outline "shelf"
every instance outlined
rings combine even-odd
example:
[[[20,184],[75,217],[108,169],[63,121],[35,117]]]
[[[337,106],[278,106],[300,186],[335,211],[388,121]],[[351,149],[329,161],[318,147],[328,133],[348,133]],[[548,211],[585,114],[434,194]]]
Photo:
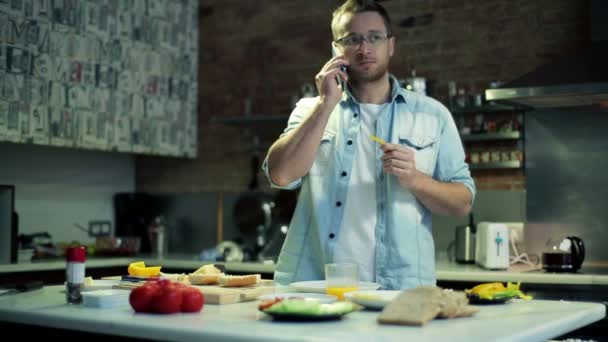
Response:
[[[453,114],[468,114],[487,113],[496,112],[523,111],[525,108],[497,104],[489,105],[490,104],[482,106],[461,108],[457,107],[450,109]]]
[[[521,134],[518,130],[513,132],[505,132],[483,133],[475,134],[461,135],[462,141],[481,141],[504,140],[517,140],[521,138]]]
[[[520,161],[515,161],[493,162],[479,163],[473,164],[469,164],[469,168],[472,170],[487,169],[514,169],[521,168],[523,163]]]
[[[286,124],[289,117],[289,115],[254,115],[250,116],[242,116],[220,117],[212,117],[210,121],[213,123],[227,124],[234,125],[246,125],[268,123],[282,123]]]

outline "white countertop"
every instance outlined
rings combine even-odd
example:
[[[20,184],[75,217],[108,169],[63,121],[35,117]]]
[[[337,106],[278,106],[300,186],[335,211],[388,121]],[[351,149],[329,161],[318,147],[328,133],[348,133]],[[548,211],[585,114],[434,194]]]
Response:
[[[300,341],[368,341],[372,340],[421,341],[449,340],[454,341],[542,341],[559,336],[604,318],[607,308],[601,304],[578,302],[533,300],[529,301],[513,300],[503,305],[480,306],[481,311],[472,317],[445,320],[437,319],[422,327],[379,325],[376,320],[379,313],[375,311],[363,311],[352,313],[338,321],[289,323],[285,322],[276,322],[256,309],[258,301],[226,305],[205,305],[201,313],[165,315],[134,313],[129,305],[108,309],[87,308],[81,305],[66,304],[62,286],[47,286],[40,290],[22,293],[0,296],[0,321],[39,325],[50,327],[141,338],[192,342],[202,340],[221,341],[277,341],[281,340]]]
[[[518,265],[512,266],[507,270],[487,270],[473,264],[464,265],[446,261],[438,261],[436,265],[437,280],[448,281],[499,282],[516,282],[540,284],[586,285],[608,285],[608,265],[601,263],[587,263],[592,268],[597,273],[587,272],[584,268],[582,273],[551,273],[545,272],[538,267],[534,268],[523,265]]]
[[[230,272],[272,273],[274,270],[274,264],[266,264],[255,262],[227,263],[222,262],[202,261],[195,259],[190,259],[182,257],[157,259],[155,258],[122,257],[124,258],[92,258],[87,260],[85,265],[87,269],[114,267],[125,267],[125,272],[129,263],[136,261],[144,261],[147,266],[162,266],[168,268],[190,270],[194,271],[204,264],[212,263],[224,265],[229,273]],[[65,261],[39,261],[35,262],[30,262],[14,264],[6,264],[0,265],[0,274],[5,273],[45,271],[61,270],[65,269],[66,265]]]
[[[583,273],[545,273],[538,269],[533,269],[526,266],[514,266],[507,270],[500,271],[483,269],[475,265],[464,265],[446,261],[437,261],[436,268],[438,281],[458,281],[487,282],[496,281],[505,282],[510,281],[515,282],[544,284],[583,285],[608,285],[608,265],[604,263],[584,263]],[[139,259],[135,258],[101,258],[91,259],[86,262],[87,269],[124,266],[126,272],[126,267],[130,262],[144,260],[148,266],[159,265],[168,268],[190,270],[194,271],[206,262],[194,259],[181,258],[156,259],[148,258]],[[65,261],[52,261],[50,262],[40,262],[0,265],[0,273],[27,272],[59,270],[65,269]],[[220,263],[225,265],[227,272],[266,273],[273,273],[275,264],[265,264],[252,262],[232,263]],[[585,271],[585,267],[589,267],[594,271]],[[600,273],[596,270],[605,270]]]

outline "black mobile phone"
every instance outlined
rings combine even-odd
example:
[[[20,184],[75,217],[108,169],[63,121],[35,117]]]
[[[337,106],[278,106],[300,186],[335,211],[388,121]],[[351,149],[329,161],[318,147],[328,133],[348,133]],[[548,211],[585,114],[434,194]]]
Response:
[[[337,82],[340,86],[343,91],[347,88],[345,88],[346,85],[344,81],[341,77],[336,77],[336,80]],[[331,44],[332,48],[332,56],[334,57],[338,55],[339,54],[335,45],[335,43],[333,43]],[[348,69],[346,65],[340,65],[341,72],[342,71],[346,73]]]

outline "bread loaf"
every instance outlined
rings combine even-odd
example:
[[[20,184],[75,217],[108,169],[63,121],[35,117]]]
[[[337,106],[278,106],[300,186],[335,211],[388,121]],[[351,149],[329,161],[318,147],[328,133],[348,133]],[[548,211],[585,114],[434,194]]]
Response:
[[[225,275],[222,271],[213,264],[207,264],[202,266],[192,273],[188,275],[188,279],[191,285],[214,285],[219,283],[219,277]]]
[[[226,287],[237,287],[250,286],[259,283],[261,278],[261,274],[254,274],[250,275],[237,276],[229,275],[223,275],[219,277],[219,285]]]
[[[193,273],[188,275],[188,279],[191,285],[214,285],[219,283],[219,278],[224,275],[223,273],[217,274],[199,274]]]
[[[195,271],[194,274],[219,274],[223,273],[222,271],[213,264],[206,264],[208,265],[204,265]]]
[[[433,286],[421,286],[416,288],[403,291],[384,308],[378,319],[379,323],[388,324],[419,325],[423,325],[437,317],[440,318],[450,318],[471,316],[480,310],[479,309],[469,305],[468,300],[465,293],[460,291],[454,291]]]
[[[384,308],[378,318],[378,323],[389,324],[414,325],[423,325],[432,320],[440,313],[440,307],[439,302],[440,290],[433,287],[421,287],[403,291]]]

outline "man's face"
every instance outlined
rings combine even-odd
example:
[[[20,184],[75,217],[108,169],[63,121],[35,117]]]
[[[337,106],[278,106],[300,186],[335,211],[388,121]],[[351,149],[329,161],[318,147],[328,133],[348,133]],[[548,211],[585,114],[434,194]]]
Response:
[[[349,74],[349,80],[356,83],[361,82],[373,82],[383,77],[387,72],[390,59],[394,52],[394,38],[392,37],[385,40],[373,44],[366,40],[357,45],[351,46],[340,45],[345,57],[350,63],[348,74]],[[375,12],[361,12],[363,13],[352,14],[348,13],[343,15],[340,19],[339,23],[342,28],[338,39],[352,35],[360,35],[367,36],[373,33],[379,33],[386,34],[387,30],[381,16]]]

